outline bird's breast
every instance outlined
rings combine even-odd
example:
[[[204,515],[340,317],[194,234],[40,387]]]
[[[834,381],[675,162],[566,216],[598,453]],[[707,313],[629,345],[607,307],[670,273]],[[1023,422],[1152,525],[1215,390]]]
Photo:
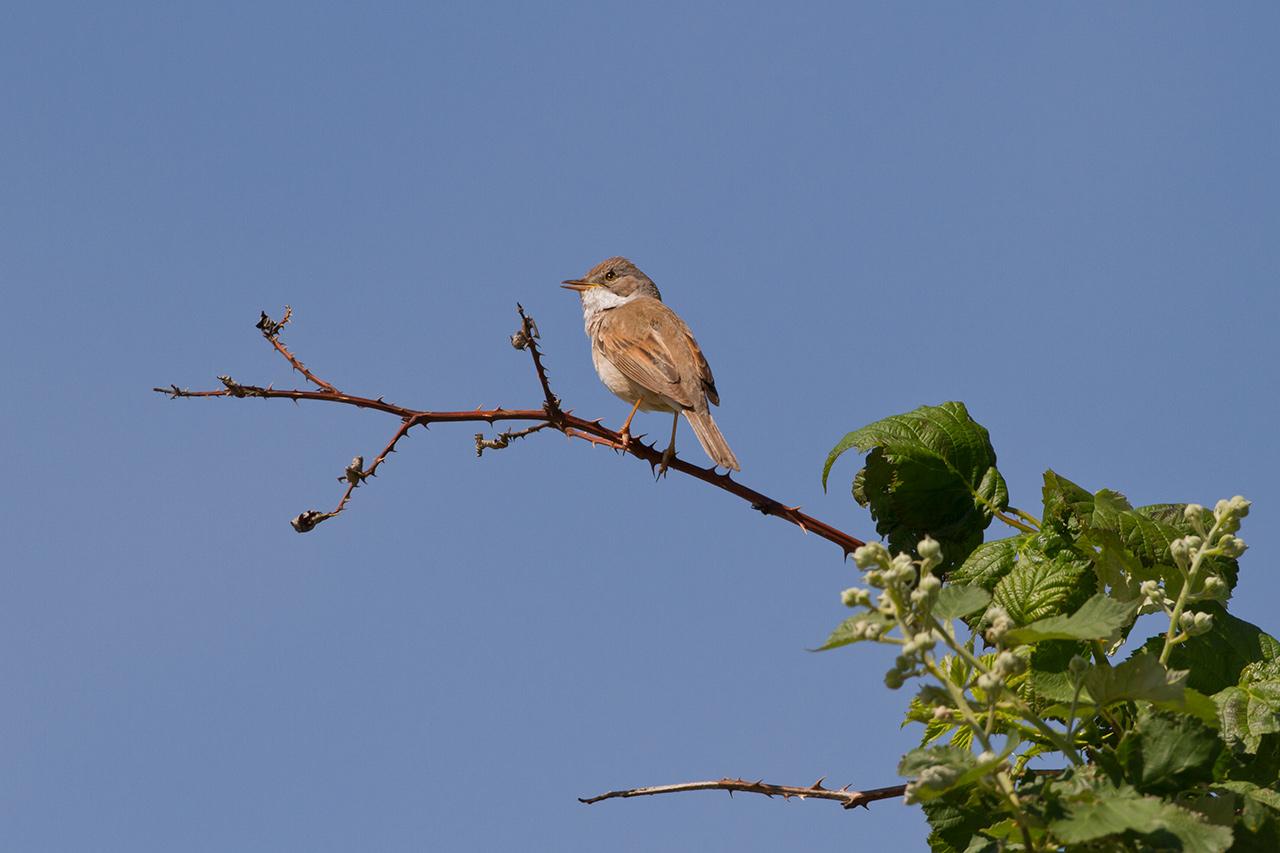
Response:
[[[592,344],[592,360],[597,373],[603,384],[613,393],[628,404],[633,405],[640,399],[640,409],[646,411],[675,411],[669,401],[634,382],[620,370],[601,352],[600,348]]]

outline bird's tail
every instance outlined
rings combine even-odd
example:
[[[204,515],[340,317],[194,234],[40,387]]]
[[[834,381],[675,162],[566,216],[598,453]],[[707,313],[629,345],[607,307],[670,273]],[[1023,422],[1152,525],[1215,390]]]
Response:
[[[741,470],[738,461],[714,421],[709,411],[699,411],[688,409],[683,411],[684,417],[688,420],[705,452],[718,465],[736,471]]]

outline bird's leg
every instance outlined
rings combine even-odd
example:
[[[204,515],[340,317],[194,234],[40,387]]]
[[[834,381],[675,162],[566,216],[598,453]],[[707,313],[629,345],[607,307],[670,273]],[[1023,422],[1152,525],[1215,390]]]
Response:
[[[679,420],[679,411],[673,413],[673,426],[669,445],[663,453],[662,458],[657,474],[660,477],[664,475],[675,455],[675,441]]]
[[[630,413],[624,422],[619,433],[623,451],[627,450],[631,441],[631,437],[629,429],[631,422],[639,407],[642,401],[641,399],[637,399]]]

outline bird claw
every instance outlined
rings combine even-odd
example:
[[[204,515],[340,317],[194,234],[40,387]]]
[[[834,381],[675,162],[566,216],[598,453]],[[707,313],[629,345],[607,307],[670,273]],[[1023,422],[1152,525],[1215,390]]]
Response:
[[[660,479],[667,474],[669,466],[675,455],[674,447],[669,447],[663,452],[660,463],[657,469],[656,478]]]

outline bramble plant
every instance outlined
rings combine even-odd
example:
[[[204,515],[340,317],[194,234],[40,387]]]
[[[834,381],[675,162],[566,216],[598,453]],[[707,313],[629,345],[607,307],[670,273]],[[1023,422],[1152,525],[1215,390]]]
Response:
[[[908,803],[921,803],[932,827],[929,843],[934,851],[1059,850],[1280,850],[1280,642],[1226,610],[1246,545],[1236,534],[1251,505],[1242,496],[1219,501],[1212,510],[1196,504],[1133,507],[1116,491],[1089,492],[1051,471],[1045,473],[1040,518],[1011,506],[988,435],[956,402],[885,419],[847,435],[832,451],[823,472],[824,487],[834,462],[851,447],[869,455],[853,482],[853,497],[870,511],[896,554],[874,542],[853,553],[866,585],[843,590],[842,602],[857,611],[832,632],[822,650],[864,641],[891,646],[897,657],[883,679],[890,690],[921,680],[905,718],[924,725],[922,744],[901,759]],[[1164,614],[1160,633],[1135,646],[1128,636],[1142,614]],[[1011,537],[978,544],[993,518],[1020,531]]]

